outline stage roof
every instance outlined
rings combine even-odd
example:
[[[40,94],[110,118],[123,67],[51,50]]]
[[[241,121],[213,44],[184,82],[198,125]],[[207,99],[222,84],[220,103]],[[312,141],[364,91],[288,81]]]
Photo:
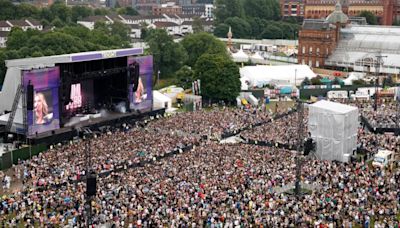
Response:
[[[56,64],[57,63],[65,63],[76,62],[89,61],[103,59],[121,57],[135,55],[139,55],[143,54],[143,48],[130,48],[126,49],[119,49],[99,51],[77,53],[49,56],[30,58],[16,59],[10,60],[6,60],[6,68],[14,67],[18,67],[24,69],[28,68],[29,69],[33,67],[37,67],[43,65],[43,67]]]

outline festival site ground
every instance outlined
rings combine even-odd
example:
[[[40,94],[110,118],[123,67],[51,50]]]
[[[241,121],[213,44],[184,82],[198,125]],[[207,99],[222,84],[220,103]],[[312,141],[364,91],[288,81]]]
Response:
[[[368,161],[345,163],[322,161],[306,158],[302,171],[302,183],[316,187],[311,192],[298,198],[276,189],[295,183],[295,152],[279,148],[238,143],[231,145],[218,143],[222,134],[235,131],[260,123],[261,125],[239,132],[244,138],[296,145],[297,119],[296,111],[277,119],[270,112],[260,109],[214,108],[209,110],[184,113],[115,128],[92,139],[55,147],[28,161],[23,161],[6,173],[9,179],[4,182],[0,208],[0,227],[28,226],[45,227],[84,227],[86,222],[85,197],[85,149],[89,147],[92,155],[92,168],[99,175],[97,193],[92,203],[92,218],[94,226],[115,227],[399,227],[400,191],[400,170],[397,163],[389,168],[382,170],[373,168]],[[360,125],[358,136],[359,147],[365,149],[370,156],[380,148],[387,148],[399,155],[400,138],[392,135],[376,135],[369,132]],[[378,113],[371,113],[370,105],[353,103],[374,123],[392,124],[392,105],[382,106]],[[282,114],[289,111],[285,108],[279,108],[278,113]],[[307,124],[307,114],[303,121]]]

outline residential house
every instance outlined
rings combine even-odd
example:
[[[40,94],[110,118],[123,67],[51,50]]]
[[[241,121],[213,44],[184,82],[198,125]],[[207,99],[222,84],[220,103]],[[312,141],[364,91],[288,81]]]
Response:
[[[6,46],[7,39],[10,32],[8,31],[0,31],[0,48],[5,48]]]
[[[87,17],[78,21],[77,22],[77,23],[82,25],[87,28],[91,30],[95,29],[94,28],[95,23],[101,21],[105,22],[107,24],[113,23],[113,21],[108,18],[104,16],[91,16]]]
[[[11,25],[6,22],[8,21],[0,21],[0,31],[9,31],[7,32],[11,31],[12,27]]]
[[[38,21],[30,19],[25,19],[27,20],[6,20],[0,21],[0,48],[2,48],[6,47],[6,44],[7,38],[9,34],[13,27],[19,27],[23,30],[25,31],[29,29],[34,29],[42,31],[43,29],[43,25],[41,25]]]
[[[154,23],[148,26],[148,28],[158,29],[162,29],[166,30],[169,35],[182,35],[180,25],[172,22],[154,22]]]

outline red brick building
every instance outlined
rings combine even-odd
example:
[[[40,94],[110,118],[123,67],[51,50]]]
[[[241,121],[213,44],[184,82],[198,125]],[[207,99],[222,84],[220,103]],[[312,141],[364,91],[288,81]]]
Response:
[[[166,3],[168,4],[157,5],[153,6],[153,10],[152,8],[153,15],[161,15],[165,14],[169,15],[178,14],[182,14],[182,7],[171,3]]]
[[[281,10],[281,15],[284,17],[304,17],[304,1],[306,0],[280,0]]]
[[[381,25],[392,25],[396,18],[400,16],[400,0],[341,0],[342,8],[344,13],[351,17],[357,16],[363,11],[367,11],[371,12],[378,17],[378,20]],[[334,0],[305,0],[304,9],[304,19],[317,19],[326,18],[329,14],[333,12],[335,7],[336,1]]]
[[[299,33],[298,60],[298,64],[305,64],[311,67],[323,67],[327,58],[335,49],[339,40],[339,35],[341,27],[346,25],[348,21],[348,17],[342,12],[340,3],[337,3],[333,12],[326,19],[305,19],[303,23],[302,28]]]
[[[367,11],[371,12],[378,17],[378,22],[382,25],[392,25],[396,21],[400,21],[400,0],[341,0],[342,8],[343,12],[350,17],[356,17],[363,11]],[[281,14],[284,17],[301,17],[307,19],[320,19],[325,18],[334,11],[336,0],[280,0]]]

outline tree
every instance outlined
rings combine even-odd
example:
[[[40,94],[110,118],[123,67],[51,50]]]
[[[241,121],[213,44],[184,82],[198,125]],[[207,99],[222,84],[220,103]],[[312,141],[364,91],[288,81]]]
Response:
[[[199,17],[195,17],[193,20],[193,24],[192,25],[194,34],[195,33],[204,32],[204,28],[200,18]]]
[[[283,35],[283,30],[282,32],[281,28],[274,24],[269,24],[271,25],[267,25],[267,26],[264,30],[261,35],[261,38],[266,39],[280,39],[284,38]]]
[[[118,14],[122,15],[126,15],[135,16],[140,14],[133,8],[131,7],[124,7],[122,8],[118,8],[117,10]]]
[[[302,87],[308,85],[312,84],[311,83],[310,79],[307,77],[302,81],[301,85]]]
[[[40,12],[40,11],[38,8],[31,4],[26,3],[22,3],[18,5],[17,5],[15,9],[15,19],[19,19],[34,18],[39,18]]]
[[[180,68],[187,59],[187,54],[185,50],[180,43],[175,43],[172,38],[172,37],[168,35],[166,31],[161,29],[155,29],[149,31],[147,36],[146,41],[149,46],[149,51],[153,56],[155,70],[154,72],[160,71],[160,76],[163,77],[170,76]]]
[[[361,17],[365,17],[368,24],[373,25],[377,25],[378,23],[377,17],[371,12],[369,11],[363,11],[358,15]]]
[[[70,23],[71,21],[71,17],[72,13],[71,12],[71,8],[65,5],[64,1],[57,1],[51,5],[50,8],[49,8],[53,18],[51,19],[59,18],[62,22],[66,23]],[[48,20],[51,21],[53,20]]]
[[[6,45],[8,50],[18,50],[21,46],[21,44],[25,44],[28,40],[29,38],[27,33],[25,32],[20,28],[12,28],[11,32],[8,37]]]
[[[81,6],[73,6],[71,9],[71,19],[73,22],[77,22],[77,21],[89,16],[93,15],[94,13],[92,9],[87,7]]]
[[[224,43],[213,36],[213,35],[203,32],[202,33],[192,34],[186,36],[181,42],[182,45],[185,49],[189,56],[188,55],[187,65],[194,67],[195,64],[199,57],[206,53],[211,54],[218,54],[227,56],[226,48]]]
[[[130,30],[128,26],[120,22],[116,21],[112,24],[111,25],[111,34],[116,35],[114,36],[119,36],[121,39],[122,40],[126,42],[130,42],[130,38],[129,33],[130,35]]]
[[[241,0],[216,0],[215,4],[216,8],[215,7],[214,13],[217,22],[220,23],[226,20],[227,18],[232,17],[242,17],[244,16],[243,7],[241,3]]]
[[[0,0],[0,20],[4,20],[13,19],[15,18],[15,12],[16,8],[12,3],[11,1],[7,0]]]
[[[241,84],[240,79],[240,75],[238,66],[229,58],[223,55],[213,54],[204,54],[197,61],[194,69],[195,71],[196,78],[200,78],[201,82],[202,94],[205,98],[209,98],[215,101],[223,100],[228,101],[233,101],[239,95]]]
[[[220,23],[219,26],[218,24],[214,30],[214,35],[218,37],[226,38],[227,36],[227,34],[229,30],[229,25],[228,25],[224,23]]]
[[[251,32],[251,38],[258,39],[262,38],[261,37],[261,35],[265,28],[265,26],[268,22],[265,20],[257,17],[255,18],[251,17],[253,18],[248,18],[247,21],[248,22],[250,26],[252,31]]]
[[[184,88],[185,89],[191,88],[191,84],[195,79],[194,74],[194,72],[191,68],[191,67],[184,65],[186,66],[181,67],[176,73],[176,77],[177,85]]]
[[[249,17],[261,18],[267,20],[276,20],[280,19],[280,11],[279,2],[274,0],[244,0],[243,6],[246,16]]]
[[[226,19],[224,23],[230,26],[231,26],[233,35],[236,38],[247,38],[251,37],[251,34],[252,32],[250,24],[245,20],[238,17],[231,17],[227,19]]]

